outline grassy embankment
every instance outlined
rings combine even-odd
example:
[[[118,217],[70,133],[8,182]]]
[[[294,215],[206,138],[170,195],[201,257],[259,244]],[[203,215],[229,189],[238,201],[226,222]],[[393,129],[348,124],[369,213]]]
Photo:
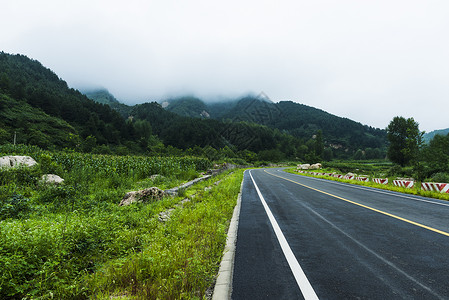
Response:
[[[228,172],[184,190],[182,197],[166,197],[161,200],[146,204],[139,203],[123,207],[117,205],[127,191],[157,186],[163,189],[173,187],[193,178],[201,171],[211,166],[207,159],[189,157],[183,158],[125,157],[42,151],[38,148],[1,146],[0,155],[13,154],[31,155],[39,162],[38,167],[28,169],[0,170],[0,299],[25,299],[108,299],[112,296],[122,299],[201,299],[212,284],[218,269],[225,242],[227,229],[242,181],[243,171],[237,169],[231,176]],[[56,173],[65,179],[65,184],[58,186],[50,186],[39,183],[40,176],[46,173]],[[158,221],[159,213],[175,207],[168,222]],[[190,201],[181,206],[175,205],[188,196]],[[153,174],[163,175],[150,179]],[[221,179],[220,185],[212,184]]]
[[[355,180],[350,180],[332,177],[333,176],[319,176],[306,173],[298,173],[295,168],[291,168],[284,170],[290,173],[336,181],[365,186],[381,189],[416,195],[449,201],[449,194],[427,191],[421,189],[421,182],[415,182],[415,186],[411,188],[398,187],[393,185],[393,180],[397,179],[397,175],[391,174],[391,164],[381,163],[358,163],[345,162],[341,163],[326,163],[323,169],[317,170],[308,170],[312,172],[327,173],[335,173],[344,175],[348,172],[358,174],[358,176],[367,176],[371,178],[388,178],[388,183],[387,185],[375,183],[371,181],[367,182]]]

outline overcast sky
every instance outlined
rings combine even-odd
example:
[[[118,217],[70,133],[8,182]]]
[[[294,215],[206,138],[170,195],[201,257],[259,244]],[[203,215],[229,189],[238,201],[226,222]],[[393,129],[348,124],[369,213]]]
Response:
[[[136,0],[118,1],[76,0],[15,0],[3,2],[0,9],[0,50],[9,53],[20,53],[37,60],[55,72],[72,87],[79,89],[99,86],[107,88],[116,98],[128,104],[156,101],[172,96],[191,94],[203,99],[228,98],[263,91],[274,101],[290,100],[312,106],[374,127],[385,128],[394,116],[413,117],[420,125],[420,129],[428,131],[449,127],[449,0],[396,0],[273,1],[210,1]]]

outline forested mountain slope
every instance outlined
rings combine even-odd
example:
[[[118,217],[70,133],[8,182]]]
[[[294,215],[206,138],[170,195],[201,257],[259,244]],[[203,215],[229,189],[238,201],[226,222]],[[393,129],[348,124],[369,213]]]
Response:
[[[449,134],[449,128],[446,129],[436,130],[424,134],[423,137],[424,142],[429,143],[435,136],[436,135],[447,136],[445,135]]]
[[[97,103],[89,99],[78,91],[68,87],[65,81],[61,80],[54,72],[42,66],[39,62],[22,55],[12,55],[0,52],[0,91],[3,101],[19,103],[24,103],[42,112],[50,116],[64,121],[69,124],[75,129],[74,134],[82,140],[91,135],[99,144],[107,144],[118,145],[129,140],[134,134],[133,130],[127,127],[124,119],[107,105]],[[11,126],[23,129],[20,124],[11,123]],[[46,141],[37,141],[38,145]]]
[[[302,142],[286,134],[257,124],[222,122],[215,120],[183,117],[165,110],[157,103],[146,103],[132,107],[112,101],[108,102],[113,105],[119,104],[125,108],[121,115],[109,105],[97,103],[76,90],[69,88],[66,83],[53,72],[34,60],[22,55],[12,55],[0,52],[0,113],[1,119],[0,143],[12,142],[13,132],[17,133],[20,143],[38,145],[44,148],[67,148],[88,152],[94,150],[101,153],[124,148],[133,153],[151,153],[158,147],[158,154],[162,154],[167,146],[185,150],[197,147],[208,149],[227,149],[228,157],[241,157],[236,152],[247,153],[251,158],[265,151],[273,151],[259,157],[269,159],[294,158]],[[96,95],[97,98],[112,98],[104,92]]]
[[[274,129],[278,129],[306,141],[316,135],[319,130],[321,130],[326,144],[337,149],[347,149],[352,150],[370,148],[386,149],[386,134],[385,130],[370,127],[351,120],[333,115],[319,109],[290,101],[282,101],[278,103],[271,102],[254,97],[248,96],[235,101],[227,102],[204,103],[200,104],[199,99],[192,100],[184,99],[178,102],[176,99],[171,100],[170,104],[165,108],[181,115],[194,115],[199,116],[200,109],[208,112],[211,118],[219,120],[242,121],[250,122],[267,126]],[[193,105],[188,101],[194,101],[195,105]],[[176,107],[176,110],[171,108]]]
[[[254,97],[247,97],[234,101],[208,104],[194,97],[183,97],[169,102],[168,108],[175,112],[171,112],[156,103],[147,103],[131,106],[120,103],[108,92],[104,90],[88,95],[98,101],[105,101],[109,104],[103,104],[93,101],[78,91],[71,88],[53,72],[36,61],[21,55],[12,55],[0,52],[0,113],[1,119],[0,143],[11,142],[14,130],[18,135],[20,143],[34,144],[46,148],[52,147],[67,148],[88,152],[94,150],[100,153],[116,152],[125,153],[171,153],[164,150],[168,146],[184,150],[196,148],[221,150],[226,148],[229,157],[242,157],[244,152],[250,156],[268,160],[293,159],[316,161],[323,158],[329,159],[333,157],[350,158],[357,151],[377,149],[377,156],[381,157],[385,147],[384,131],[368,127],[344,118],[340,118],[314,108],[292,102],[273,103],[267,100]]]
[[[102,104],[106,104],[110,106],[113,110],[117,111],[123,118],[127,119],[132,108],[131,107],[120,102],[106,89],[95,89],[91,90],[83,91],[83,94],[86,95],[89,99],[93,100],[98,103]]]

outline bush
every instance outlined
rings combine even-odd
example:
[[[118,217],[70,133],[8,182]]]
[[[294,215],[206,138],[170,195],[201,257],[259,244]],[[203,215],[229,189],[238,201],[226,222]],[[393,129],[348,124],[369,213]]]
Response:
[[[400,175],[404,174],[403,173],[402,167],[398,165],[395,165],[393,166],[388,170],[387,175],[388,177],[392,177]]]
[[[431,177],[432,182],[445,183],[449,183],[449,174],[440,172],[433,174]]]
[[[4,196],[0,198],[0,220],[9,218],[13,218],[26,217],[31,210],[30,203],[29,199],[20,194],[14,194],[10,196]]]
[[[30,168],[24,167],[17,167],[19,168],[5,169],[0,169],[0,185],[5,185],[12,184],[26,186],[33,186],[37,184],[38,178],[40,174],[38,168],[34,167]]]

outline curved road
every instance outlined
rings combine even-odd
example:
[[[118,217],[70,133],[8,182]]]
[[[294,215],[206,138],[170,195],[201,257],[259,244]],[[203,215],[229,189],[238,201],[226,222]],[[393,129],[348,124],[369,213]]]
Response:
[[[235,258],[231,299],[434,299],[449,299],[449,202],[403,194],[287,173],[279,169],[259,169],[245,172]]]

